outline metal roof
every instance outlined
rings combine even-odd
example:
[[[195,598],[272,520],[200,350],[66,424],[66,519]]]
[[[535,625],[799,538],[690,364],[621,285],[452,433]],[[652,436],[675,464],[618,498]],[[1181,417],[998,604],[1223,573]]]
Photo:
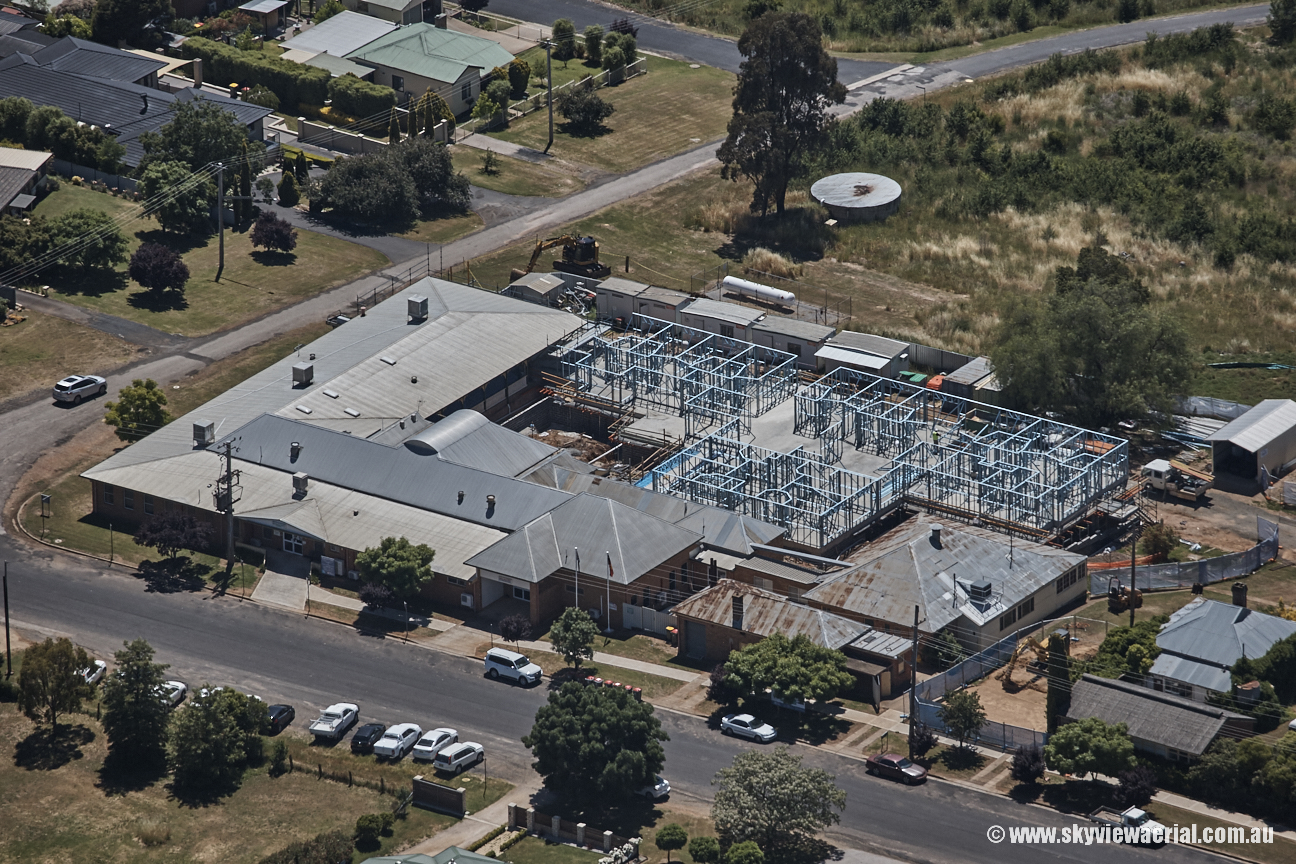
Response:
[[[1266,399],[1222,428],[1206,437],[1207,441],[1227,441],[1253,453],[1259,452],[1276,439],[1296,428],[1296,402],[1286,399]]]
[[[1199,597],[1172,614],[1157,636],[1157,645],[1164,652],[1227,669],[1243,656],[1259,659],[1276,643],[1296,633],[1296,622],[1237,606]]]
[[[25,169],[34,172],[38,171],[52,159],[52,153],[45,151],[28,150],[5,146],[0,146],[0,167]]]
[[[772,333],[801,339],[809,343],[816,343],[824,341],[832,337],[837,332],[835,327],[783,316],[771,316],[767,317],[753,325],[753,331]]]
[[[621,294],[627,296],[637,296],[650,288],[647,284],[617,276],[613,276],[601,281],[596,287],[596,291]]]
[[[845,349],[829,344],[818,349],[814,356],[872,370],[882,370],[892,362],[890,358],[867,352]]]
[[[457,82],[468,69],[487,70],[508,65],[513,59],[513,55],[496,42],[481,37],[438,28],[425,22],[408,25],[386,34],[347,54],[347,58],[447,83]]]
[[[1073,687],[1067,717],[1073,720],[1095,717],[1111,724],[1125,723],[1132,738],[1171,748],[1194,755],[1201,755],[1220,733],[1227,721],[1247,721],[1251,718],[1219,708],[1159,692],[1131,683],[1085,675]]]
[[[871,334],[849,331],[841,331],[831,341],[833,345],[858,351],[862,351],[889,358],[894,358],[910,350],[910,344],[905,342]]]
[[[743,326],[750,326],[767,313],[739,305],[705,298],[699,298],[680,308],[681,316],[692,315],[732,323]]]
[[[36,30],[22,30],[9,34],[0,35],[0,58],[7,57],[17,53],[32,55],[56,41],[52,37],[48,37]]]
[[[970,386],[975,384],[992,373],[991,361],[986,357],[977,357],[945,376],[945,382]]]
[[[847,208],[869,208],[889,204],[901,195],[901,187],[896,181],[882,175],[860,172],[851,172],[832,175],[822,178],[811,186],[811,197],[825,205]]]
[[[553,291],[564,287],[566,283],[560,276],[550,273],[533,272],[524,275],[511,282],[509,287],[524,287],[538,294],[546,295]]]
[[[0,209],[8,207],[21,194],[28,183],[36,176],[36,172],[24,168],[8,167],[0,166]]]
[[[618,584],[629,584],[686,550],[699,544],[703,536],[609,499],[590,494],[581,494],[543,515],[465,562],[477,568],[534,583],[563,569],[576,570],[576,550],[583,547],[586,551],[580,562],[581,570],[606,579],[609,554],[612,562],[612,581]]]
[[[1232,686],[1231,670],[1218,666],[1179,656],[1163,651],[1157,657],[1149,671],[1150,675],[1157,676],[1194,685],[1218,692],[1229,692]]]
[[[912,643],[910,639],[900,635],[883,632],[869,628],[868,632],[850,644],[850,648],[877,655],[893,658],[902,656],[912,650]]]
[[[404,447],[423,455],[434,453],[441,459],[461,466],[480,469],[503,476],[516,477],[534,470],[539,464],[556,455],[558,450],[538,440],[514,432],[492,423],[483,414],[465,408],[404,441]]]
[[[341,12],[293,37],[280,44],[286,50],[305,50],[316,54],[325,53],[341,58],[378,38],[395,30],[397,25],[388,21],[347,10]]]
[[[293,1],[291,0],[251,0],[237,8],[242,11],[263,14],[275,11]]]
[[[164,59],[141,56],[135,53],[71,37],[65,36],[31,56],[39,65],[59,71],[122,82],[138,82],[168,65]]]
[[[36,20],[14,15],[8,15],[4,16],[0,16],[0,36],[7,35],[26,29],[30,29],[34,30],[41,22]]]
[[[784,562],[756,556],[752,556],[738,563],[735,569],[739,568],[753,571],[799,583],[809,585],[815,584],[823,580],[830,573],[824,571],[791,565]]]
[[[326,52],[317,53],[302,61],[303,65],[324,69],[334,77],[340,77],[347,74],[351,74],[363,79],[373,75],[374,70],[342,57]]]
[[[692,295],[687,293],[656,286],[649,286],[638,295],[639,299],[652,301],[671,306],[677,306],[691,299]]]
[[[791,639],[802,634],[818,645],[837,650],[869,632],[871,628],[850,619],[794,602],[779,594],[729,579],[722,579],[716,584],[676,604],[672,611],[678,617],[732,628],[734,599],[743,597],[742,631],[764,637],[779,633]]]

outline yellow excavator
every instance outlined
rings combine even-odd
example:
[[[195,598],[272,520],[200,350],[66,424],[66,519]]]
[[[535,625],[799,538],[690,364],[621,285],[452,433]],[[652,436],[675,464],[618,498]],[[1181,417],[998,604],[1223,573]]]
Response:
[[[558,271],[595,279],[604,279],[611,275],[611,268],[599,262],[599,243],[591,236],[579,237],[571,235],[563,235],[538,241],[525,270],[512,269],[510,279],[515,280],[533,271],[543,251],[558,246],[562,247],[561,259],[552,260],[553,268]]]

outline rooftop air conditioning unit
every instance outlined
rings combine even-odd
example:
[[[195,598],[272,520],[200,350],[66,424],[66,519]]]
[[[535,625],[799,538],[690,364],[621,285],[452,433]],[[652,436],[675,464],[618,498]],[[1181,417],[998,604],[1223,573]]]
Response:
[[[988,603],[991,598],[992,589],[990,581],[985,580],[978,580],[971,585],[968,591],[969,597],[973,602],[984,603]]]
[[[425,320],[428,316],[428,297],[420,295],[415,295],[408,298],[407,303],[408,314],[411,320]]]
[[[215,439],[215,426],[214,422],[208,421],[195,421],[192,427],[194,445],[198,447],[205,447],[214,443]]]
[[[293,365],[292,369],[294,385],[309,385],[313,380],[313,363],[304,362]]]
[[[293,487],[296,493],[307,493],[308,483],[308,475],[304,472],[296,472],[293,476]]]

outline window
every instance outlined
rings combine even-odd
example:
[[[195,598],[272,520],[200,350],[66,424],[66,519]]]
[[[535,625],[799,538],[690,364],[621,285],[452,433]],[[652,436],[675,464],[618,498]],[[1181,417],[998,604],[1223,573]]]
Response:
[[[585,589],[583,587],[578,589],[576,585],[567,585],[566,588],[567,593],[572,593],[582,595],[585,593]]]
[[[753,576],[754,586],[760,589],[772,591],[774,588],[773,580],[767,577]]]
[[[103,502],[107,505],[115,505],[115,490],[113,486],[109,484],[104,484]]]
[[[463,586],[468,584],[468,580],[456,577],[451,576],[447,576],[447,580],[450,584],[459,586]]]
[[[1075,569],[1059,578],[1056,582],[1056,593],[1061,594],[1078,581],[1079,574],[1079,570]]]
[[[669,575],[669,590],[675,591],[677,586],[676,577],[676,571],[672,570]]]
[[[1019,619],[1024,618],[1032,612],[1034,608],[1034,599],[1033,596],[1018,605],[1016,612],[1016,617]]]
[[[154,501],[153,496],[146,494],[144,496],[144,511],[146,515],[154,515]]]
[[[404,81],[403,76],[396,75],[392,75],[391,78],[392,83],[391,86],[394,91],[399,92],[404,92]]]
[[[733,324],[720,324],[720,334],[722,337],[731,338],[735,337],[735,329]]]
[[[787,352],[799,358],[801,355],[801,350],[802,346],[798,343],[789,341],[787,344]]]
[[[522,588],[514,585],[512,589],[514,599],[530,602],[531,597],[531,592],[529,588]]]
[[[1002,615],[999,620],[999,628],[1001,631],[1015,623],[1017,616],[1017,610],[1014,609]]]
[[[327,553],[331,556],[335,556],[340,555],[341,551],[340,547],[330,543],[326,544]]]
[[[461,91],[461,99],[465,102],[470,102],[472,98],[472,86],[471,81],[465,81],[462,86]]]
[[[123,505],[126,510],[134,510],[134,494],[133,490],[125,489],[127,490],[123,490]]]

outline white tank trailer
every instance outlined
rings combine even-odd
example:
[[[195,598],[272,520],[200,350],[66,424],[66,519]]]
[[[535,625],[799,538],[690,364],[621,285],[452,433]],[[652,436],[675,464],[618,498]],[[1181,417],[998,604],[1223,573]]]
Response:
[[[737,293],[740,297],[744,296],[765,301],[788,306],[794,306],[796,302],[796,295],[792,292],[768,286],[733,276],[725,276],[722,281],[723,288]]]

